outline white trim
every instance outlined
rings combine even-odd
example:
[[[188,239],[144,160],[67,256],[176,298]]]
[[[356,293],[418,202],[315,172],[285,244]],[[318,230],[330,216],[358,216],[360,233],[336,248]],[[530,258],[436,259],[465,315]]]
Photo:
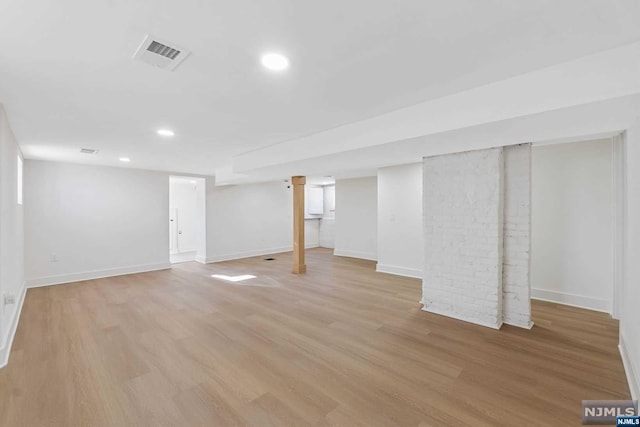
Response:
[[[612,219],[613,241],[612,254],[613,276],[612,303],[612,309],[611,314],[614,319],[619,319],[621,312],[621,298],[624,287],[625,265],[626,213],[625,214],[626,192],[625,151],[625,138],[624,134],[619,134],[612,139],[612,190],[613,195],[612,204]]]
[[[14,312],[10,325],[9,329],[2,347],[0,347],[0,368],[5,367],[8,363],[12,345],[14,340],[18,325],[27,290],[26,284],[23,284],[23,288],[21,293],[19,297],[17,308]]]
[[[261,249],[239,252],[228,254],[206,257],[204,263],[210,263],[234,260],[274,254],[289,252],[293,251],[293,246],[285,246],[283,247],[278,247]],[[310,249],[320,247],[318,243],[306,244],[304,249]],[[202,262],[197,257],[196,261]]]
[[[633,361],[629,356],[624,339],[622,334],[620,334],[619,350],[623,363],[629,387],[633,400],[637,400],[640,399],[640,377],[638,377],[640,372],[634,364]]]
[[[423,275],[423,271],[419,269],[410,268],[378,263],[377,262],[376,271],[378,272],[396,275],[413,278],[422,279]]]
[[[422,300],[423,308],[420,310],[427,312],[439,315],[466,322],[480,326],[485,327],[492,329],[498,330],[503,326],[503,322],[500,318],[498,324],[487,323],[479,321],[476,319],[465,318],[459,317],[455,314],[446,312],[431,308],[427,308],[426,304]]]
[[[138,273],[161,270],[167,269],[171,269],[171,264],[165,261],[164,263],[150,264],[125,267],[68,274],[29,279],[26,282],[28,288],[62,284],[81,281]]]
[[[333,255],[338,256],[356,258],[374,261],[377,261],[377,257],[376,254],[367,253],[365,252],[347,250],[335,249]]]
[[[503,320],[503,323],[507,325],[521,328],[529,330],[533,328],[534,324],[534,322],[530,320],[527,324],[527,322],[521,323],[523,322],[509,321]]]
[[[176,263],[191,262],[196,260],[197,253],[196,249],[191,251],[186,251],[182,252],[170,253],[170,261],[172,264]]]
[[[592,141],[604,139],[612,138],[619,134],[619,131],[609,131],[607,132],[599,133],[583,135],[578,135],[556,139],[537,141],[530,143],[533,147],[537,147],[551,145],[557,145],[561,144],[588,141]]]
[[[608,313],[611,313],[611,302],[605,299],[595,298],[586,296],[534,288],[533,288],[531,290],[531,298],[533,299],[551,302],[581,308]]]
[[[202,264],[206,264],[206,257],[200,255],[196,255],[195,260],[197,262]]]

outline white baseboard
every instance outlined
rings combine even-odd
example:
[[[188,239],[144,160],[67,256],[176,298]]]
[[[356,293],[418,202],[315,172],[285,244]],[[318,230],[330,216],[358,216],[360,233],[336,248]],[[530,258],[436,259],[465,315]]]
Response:
[[[23,284],[23,289],[18,299],[17,303],[17,307],[11,319],[11,322],[7,334],[0,350],[0,368],[5,367],[8,363],[12,345],[16,332],[25,298],[27,289],[26,284]]]
[[[377,261],[377,255],[369,253],[357,251],[334,249],[334,255],[337,256],[356,258],[374,261]]]
[[[503,323],[501,320],[498,324],[491,323],[487,323],[474,319],[462,318],[452,313],[450,313],[436,309],[430,308],[425,305],[422,301],[423,306],[422,310],[427,312],[440,315],[458,320],[464,321],[473,324],[493,329],[499,330],[502,327]]]
[[[289,252],[293,250],[291,246],[285,246],[281,247],[277,247],[260,249],[233,253],[206,257],[206,263],[210,263],[226,261],[253,257],[273,254],[280,253]]]
[[[260,249],[213,256],[206,257],[205,263],[211,263],[241,259],[254,257],[275,254],[289,252],[293,251],[293,246],[284,246],[282,247],[277,247]],[[310,243],[305,245],[305,249],[310,249],[320,247],[319,243]]]
[[[511,321],[507,321],[503,319],[503,323],[507,325],[521,328],[529,330],[533,328],[535,322],[531,321],[527,322]]]
[[[196,260],[197,255],[197,251],[193,250],[195,251],[189,251],[173,253],[170,254],[170,261],[172,264],[174,263],[191,262]]]
[[[570,306],[608,313],[611,313],[611,302],[604,299],[601,299],[579,295],[546,290],[533,288],[531,290],[531,298],[534,299],[557,303]]]
[[[26,282],[28,288],[62,284],[81,281],[138,273],[167,269],[171,269],[171,264],[167,262],[162,263],[122,267],[109,269],[67,274],[29,279]]]
[[[422,270],[418,269],[396,266],[386,264],[382,264],[378,263],[376,267],[376,271],[379,272],[396,275],[413,278],[421,279],[423,276]]]
[[[620,336],[619,349],[623,363],[629,387],[633,400],[637,400],[640,399],[640,376],[639,378],[640,372],[639,367],[634,364],[633,359],[630,358],[627,349],[625,341],[622,334]]]

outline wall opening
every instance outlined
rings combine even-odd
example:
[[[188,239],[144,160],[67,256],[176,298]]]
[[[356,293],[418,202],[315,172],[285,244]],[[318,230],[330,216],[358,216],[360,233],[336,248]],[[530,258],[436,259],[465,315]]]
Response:
[[[169,245],[170,259],[172,263],[195,261],[206,262],[206,227],[205,204],[206,184],[203,178],[179,176],[170,176],[169,181]]]
[[[622,233],[619,222],[623,202],[617,197],[619,184],[617,177],[622,161],[612,138],[547,145],[534,145],[532,155],[532,253],[531,262],[532,298],[538,299],[605,312],[614,315],[614,300],[617,272],[622,267],[615,265],[620,258],[619,238],[615,235]]]
[[[316,247],[334,248],[335,244],[335,179],[331,176],[326,175],[324,176],[308,176],[305,188],[305,236],[307,248]]]

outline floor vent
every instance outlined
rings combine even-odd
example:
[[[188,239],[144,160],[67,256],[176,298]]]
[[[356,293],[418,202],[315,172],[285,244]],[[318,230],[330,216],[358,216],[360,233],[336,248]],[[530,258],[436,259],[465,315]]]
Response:
[[[146,35],[143,41],[136,51],[133,57],[134,60],[143,62],[156,67],[166,70],[171,71],[175,70],[178,65],[183,62],[190,53],[189,51],[150,35]]]

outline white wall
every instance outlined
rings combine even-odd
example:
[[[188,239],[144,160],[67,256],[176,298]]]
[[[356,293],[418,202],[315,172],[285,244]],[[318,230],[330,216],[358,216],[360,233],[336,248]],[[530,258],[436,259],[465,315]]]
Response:
[[[18,187],[17,159],[21,154],[3,108],[0,103],[0,367],[4,366],[8,360],[11,345],[19,317],[20,310],[25,294],[24,278],[23,231],[23,206],[17,203]],[[4,305],[3,295],[14,295],[16,300],[15,304]]]
[[[374,260],[377,260],[377,177],[372,177],[337,180],[335,190],[336,194],[335,229],[335,255]]]
[[[609,312],[612,307],[613,279],[613,231],[612,148],[611,139],[594,141],[542,146],[534,146],[532,158],[533,169],[532,174],[532,297]]]
[[[620,320],[620,347],[629,383],[634,399],[640,399],[640,261],[640,123],[640,117],[627,132],[626,147],[626,216],[625,278],[622,293],[622,308]]]
[[[168,230],[169,182],[167,173],[118,168],[80,165],[42,161],[26,160],[25,165],[25,191],[24,198],[25,220],[25,256],[27,285],[34,286],[68,282],[106,276],[159,269],[169,268],[169,234]]]
[[[212,262],[293,250],[292,249],[293,232],[292,217],[292,191],[284,182],[273,182],[232,186],[215,186],[212,177],[207,182],[207,262]]]
[[[196,178],[196,222],[197,226],[196,245],[196,261],[203,263],[207,262],[206,261],[207,231],[206,202],[206,178]]]
[[[424,258],[422,202],[423,182],[423,167],[422,163],[380,168],[377,176],[378,194],[378,221],[377,228],[378,244],[378,258],[377,271],[419,278],[422,277]]]
[[[304,222],[305,228],[305,247],[307,248],[318,247],[320,238],[320,224],[323,214],[321,213],[311,213],[312,205],[318,208],[320,204],[324,204],[324,192],[321,185],[305,184],[305,194],[304,192],[305,202]]]
[[[324,188],[324,213],[319,224],[319,246],[327,248],[335,248],[335,185],[326,185]]]
[[[319,242],[320,232],[320,223],[321,219],[319,218],[317,219],[305,219],[305,248],[314,248],[320,246]]]

